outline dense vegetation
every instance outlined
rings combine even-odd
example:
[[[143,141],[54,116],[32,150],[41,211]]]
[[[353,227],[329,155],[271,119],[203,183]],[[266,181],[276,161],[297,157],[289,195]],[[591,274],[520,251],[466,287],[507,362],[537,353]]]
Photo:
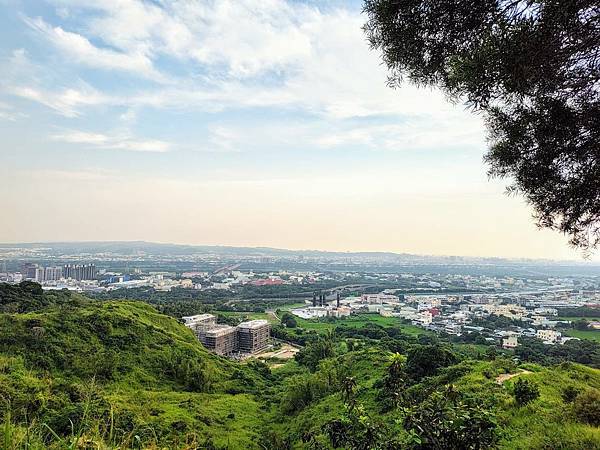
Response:
[[[35,284],[25,283],[19,286],[0,285],[0,392],[3,448],[137,448],[160,447],[178,448],[247,449],[406,449],[549,448],[587,449],[600,448],[600,371],[577,363],[545,361],[520,365],[507,354],[487,352],[483,346],[449,342],[434,335],[357,319],[306,329],[304,320],[274,327],[282,339],[294,335],[304,346],[293,361],[271,367],[259,361],[234,362],[208,353],[183,325],[143,303],[130,301],[96,301],[68,292],[42,292]]]

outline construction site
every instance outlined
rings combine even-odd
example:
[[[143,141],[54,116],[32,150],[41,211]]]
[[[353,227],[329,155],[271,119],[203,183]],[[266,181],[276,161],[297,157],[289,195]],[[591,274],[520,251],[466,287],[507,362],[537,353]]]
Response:
[[[200,314],[202,315],[189,316],[183,317],[185,325],[193,331],[201,343],[209,350],[219,355],[230,356],[240,356],[254,354],[267,348],[270,341],[270,326],[267,320],[252,320],[241,323],[235,327],[229,325],[217,324],[215,315],[210,314]]]

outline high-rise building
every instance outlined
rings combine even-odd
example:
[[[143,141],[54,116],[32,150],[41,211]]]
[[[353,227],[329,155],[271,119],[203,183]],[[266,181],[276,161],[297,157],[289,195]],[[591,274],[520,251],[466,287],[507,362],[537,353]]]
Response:
[[[35,273],[34,277],[35,281],[39,282],[40,283],[44,281],[45,281],[45,269],[42,267],[38,267],[35,269]]]
[[[25,263],[21,265],[21,275],[22,273],[24,279],[35,280],[36,278],[36,270],[38,267],[38,265],[33,263]]]
[[[69,278],[77,280],[92,280],[96,278],[97,274],[97,270],[95,264],[79,265],[73,265],[69,264],[64,266],[63,274],[65,278]]]
[[[63,268],[59,266],[54,266],[56,267],[46,267],[45,270],[44,281],[57,281],[61,279],[62,278]]]
[[[36,267],[34,277],[35,281],[41,283],[47,281],[57,281],[62,278],[63,268],[59,266],[54,267]]]

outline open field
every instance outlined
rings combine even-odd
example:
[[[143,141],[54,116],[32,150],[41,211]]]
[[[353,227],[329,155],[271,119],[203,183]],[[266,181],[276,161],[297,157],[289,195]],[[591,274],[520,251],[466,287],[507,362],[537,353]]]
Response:
[[[370,323],[374,323],[382,326],[399,328],[408,335],[416,335],[430,333],[416,326],[404,323],[401,319],[394,317],[384,317],[377,314],[357,314],[346,318],[340,319],[330,322],[315,320],[309,320],[296,317],[298,326],[308,330],[315,330],[319,332],[324,332],[325,330],[332,329],[338,326],[345,326],[357,328],[361,328]]]
[[[586,339],[595,341],[600,343],[600,330],[569,330],[564,332],[565,335],[575,337],[582,339]]]
[[[222,311],[213,311],[212,313],[216,314],[220,314],[227,317],[239,317],[245,319],[243,320],[248,320],[263,319],[267,320],[271,323],[279,323],[272,315],[265,312],[244,312]]]
[[[283,344],[280,349],[274,350],[269,350],[265,352],[259,354],[256,356],[260,359],[264,359],[275,358],[287,360],[293,358],[295,354],[299,352],[299,349],[288,344]]]
[[[573,322],[583,319],[587,321],[600,321],[600,317],[595,316],[577,317],[566,316],[564,317],[561,316],[560,318],[559,316],[559,320],[564,320],[575,321]]]

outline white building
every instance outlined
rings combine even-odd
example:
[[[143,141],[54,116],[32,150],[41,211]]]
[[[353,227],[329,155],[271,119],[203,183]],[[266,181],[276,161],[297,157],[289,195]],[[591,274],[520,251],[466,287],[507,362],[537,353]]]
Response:
[[[417,314],[415,319],[414,320],[424,326],[431,324],[433,318],[432,314],[428,311],[422,311]]]
[[[506,349],[512,349],[517,347],[518,345],[518,341],[517,336],[513,335],[512,335],[504,338],[503,337],[502,343],[502,347]]]
[[[388,294],[380,293],[378,294],[364,294],[361,296],[361,300],[363,303],[374,304],[382,304],[386,303],[391,304],[395,304],[399,303],[399,297]]]
[[[540,339],[546,343],[554,343],[560,340],[561,336],[561,333],[555,330],[547,329],[541,329],[536,331],[536,336],[539,340]]]

